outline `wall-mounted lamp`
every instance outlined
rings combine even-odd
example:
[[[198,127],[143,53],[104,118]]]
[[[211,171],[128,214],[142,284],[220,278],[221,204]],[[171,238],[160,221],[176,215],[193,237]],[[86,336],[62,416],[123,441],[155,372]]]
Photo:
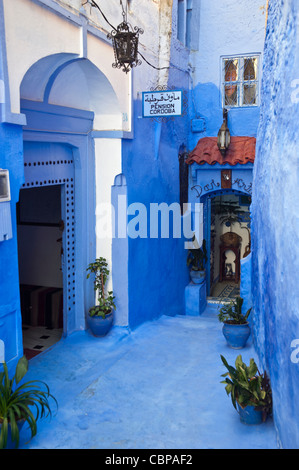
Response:
[[[226,153],[230,144],[230,134],[229,129],[227,123],[227,116],[228,112],[226,108],[223,111],[223,123],[218,133],[217,142],[218,147],[222,155],[225,156]]]

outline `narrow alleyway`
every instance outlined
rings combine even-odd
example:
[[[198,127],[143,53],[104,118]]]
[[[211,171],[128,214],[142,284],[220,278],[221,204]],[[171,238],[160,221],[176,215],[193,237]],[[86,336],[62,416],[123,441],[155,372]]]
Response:
[[[245,362],[256,355],[251,344],[241,351],[235,351],[227,347],[217,317],[217,307],[210,305],[201,317],[164,317],[154,322],[144,324],[131,334],[121,328],[114,328],[106,338],[95,338],[84,332],[79,332],[58,343],[50,350],[31,359],[27,379],[38,379],[46,382],[59,404],[58,413],[52,418],[38,422],[38,433],[33,440],[25,444],[24,437],[20,448],[27,449],[234,449],[277,449],[276,434],[272,420],[258,426],[248,426],[241,424],[221,381],[221,375],[225,371],[220,359],[222,353],[231,364],[240,352]]]

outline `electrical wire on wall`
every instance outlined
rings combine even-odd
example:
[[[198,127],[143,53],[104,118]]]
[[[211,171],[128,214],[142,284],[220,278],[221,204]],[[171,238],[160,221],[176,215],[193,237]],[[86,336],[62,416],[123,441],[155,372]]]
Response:
[[[196,117],[198,117],[198,114],[196,110],[196,106],[194,98],[193,89],[193,79],[190,67],[186,69],[181,68],[174,64],[170,64],[169,66],[162,67],[158,67],[154,65],[138,50],[138,55],[142,58],[145,63],[151,67],[156,70],[167,70],[174,69],[184,73],[187,73],[192,84],[191,89],[192,97],[192,101]],[[117,28],[110,22],[106,16],[103,11],[95,0],[86,0],[82,5],[83,6],[89,4],[98,10],[107,24],[111,27],[114,32],[117,32]],[[126,0],[126,4],[125,8],[123,2],[124,1],[120,0],[120,4],[122,11],[123,18],[124,22],[127,22],[128,3],[130,0]]]
[[[112,29],[113,31],[117,32],[117,28],[113,26],[97,3],[93,0],[87,0],[81,5],[83,6],[87,4],[89,4],[93,7],[97,8],[106,22]],[[171,68],[171,66],[163,67],[157,67],[149,62],[139,50],[138,53],[147,64],[153,68],[157,70],[163,70]],[[124,6],[122,0],[120,0],[120,5],[122,9],[122,13],[124,21],[125,22],[127,22],[127,10],[128,2],[126,2],[126,9]]]

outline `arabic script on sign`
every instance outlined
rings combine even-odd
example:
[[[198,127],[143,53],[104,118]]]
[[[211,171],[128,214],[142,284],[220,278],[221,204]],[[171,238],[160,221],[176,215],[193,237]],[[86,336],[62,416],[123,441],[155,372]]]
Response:
[[[143,92],[143,117],[151,117],[174,116],[180,116],[182,113],[182,91],[171,91],[165,91]]]

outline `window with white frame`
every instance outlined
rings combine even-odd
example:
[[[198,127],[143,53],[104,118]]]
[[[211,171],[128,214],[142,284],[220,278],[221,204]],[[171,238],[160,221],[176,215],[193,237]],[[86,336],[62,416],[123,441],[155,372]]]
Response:
[[[178,0],[177,19],[177,37],[181,43],[182,42],[184,46],[190,48],[191,44],[191,24],[192,18],[193,0]]]
[[[237,107],[258,106],[259,75],[259,56],[255,55],[248,56],[232,57],[222,58],[222,100],[223,107]]]

